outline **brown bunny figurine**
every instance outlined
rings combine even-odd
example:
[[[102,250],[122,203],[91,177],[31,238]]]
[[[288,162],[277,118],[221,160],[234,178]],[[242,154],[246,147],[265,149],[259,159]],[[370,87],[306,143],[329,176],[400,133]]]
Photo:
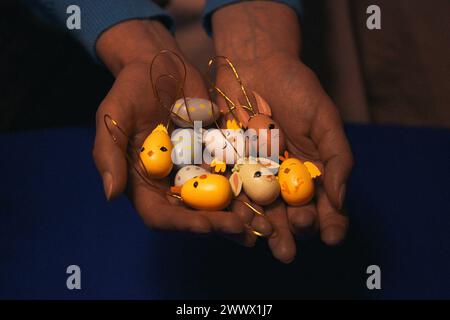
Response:
[[[259,156],[261,156],[259,148],[266,148],[266,156],[271,157],[271,150],[272,143],[271,130],[278,129],[278,134],[274,134],[273,138],[278,140],[279,146],[278,153],[282,155],[286,147],[285,135],[283,131],[276,122],[271,118],[272,112],[269,105],[260,95],[253,91],[257,104],[258,111],[251,115],[246,111],[244,107],[237,105],[235,109],[235,114],[244,128],[255,130],[256,135],[255,140],[250,142],[254,143]],[[264,132],[260,129],[267,129]],[[256,141],[261,139],[265,141]]]

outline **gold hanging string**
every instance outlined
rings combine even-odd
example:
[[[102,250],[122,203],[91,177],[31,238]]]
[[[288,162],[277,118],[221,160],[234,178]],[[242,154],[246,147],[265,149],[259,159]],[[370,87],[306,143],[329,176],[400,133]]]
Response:
[[[223,56],[214,56],[208,63],[209,73],[207,77],[211,85],[225,100],[227,104],[229,110],[233,115],[237,120],[237,118],[234,114],[234,109],[236,108],[236,104],[219,88],[215,84],[211,79],[210,75],[212,66],[215,61],[219,58],[224,59],[232,70],[237,80],[246,99],[248,106],[241,106],[255,114],[253,107],[247,94],[245,88],[241,79],[236,69],[231,61],[227,57]],[[239,201],[245,205],[256,215],[261,216],[265,216],[265,215],[248,202],[237,198],[233,199]],[[224,138],[229,142],[220,127],[216,120],[214,118],[214,123],[221,133]],[[264,235],[254,230],[249,225],[245,225],[252,231],[252,233],[260,237]],[[242,157],[231,142],[229,143],[233,148],[237,156]],[[212,97],[210,96],[211,105],[212,107]],[[208,92],[211,93],[212,89]]]
[[[250,225],[246,224],[245,227],[251,231],[249,232],[251,232],[258,237],[263,237],[265,236],[261,233],[253,229]]]
[[[250,111],[255,116],[255,112],[244,85],[235,67],[231,61],[225,56],[216,56],[210,59],[208,63],[209,73],[211,73],[211,69],[213,64],[219,59],[224,59],[229,67],[230,67],[236,79],[240,86],[242,92],[245,97],[247,105],[240,106]],[[208,79],[212,87],[226,100],[229,111],[232,112],[236,119],[236,117],[233,112],[236,107],[236,103],[235,103],[219,88],[217,86],[211,79],[208,74]],[[228,105],[231,104],[231,107]]]
[[[173,75],[169,74],[163,74],[158,77],[155,82],[157,100],[159,101],[159,104],[171,114],[181,121],[193,126],[193,122],[191,118],[191,116],[187,106],[187,101],[184,92],[184,88],[182,84],[180,84],[178,79],[176,79]],[[178,91],[181,92],[184,102],[188,118],[188,120],[185,119],[178,114],[179,113],[174,112],[172,107],[169,107],[165,105],[160,96],[160,92],[164,92],[164,93],[168,94],[168,92],[162,89],[158,89],[158,82],[165,78],[169,78],[179,84],[179,86]],[[169,128],[170,119],[169,117],[166,128]],[[176,96],[179,96],[178,92]]]
[[[183,61],[183,60],[179,54],[171,50],[165,49],[166,50],[162,50],[157,54],[155,56],[152,60],[150,66],[149,75],[150,73],[150,78],[155,96],[157,95],[156,88],[156,87],[152,85],[156,82],[153,81],[153,73],[152,73],[155,62],[157,59],[159,57],[166,54],[171,54],[175,56],[180,61],[182,66],[183,66],[183,74],[181,84],[185,84],[186,80],[187,72],[186,66]]]
[[[222,128],[220,126],[214,116],[213,117],[215,126],[219,131],[223,137],[232,147],[237,157],[240,158],[241,156],[237,150],[234,146],[227,138],[223,132]],[[210,94],[210,92],[208,92],[210,103],[212,113],[213,111],[214,113],[212,98]],[[244,147],[245,149],[245,144]],[[244,151],[245,153],[245,150]]]
[[[152,86],[153,92],[160,106],[161,106],[167,110],[173,115],[179,119],[183,121],[188,123],[189,125],[193,125],[193,123],[188,106],[187,101],[184,90],[184,86],[186,82],[187,73],[187,69],[185,64],[183,60],[179,54],[171,50],[166,49],[159,52],[152,60],[150,66],[149,73]],[[162,100],[159,92],[158,83],[162,78],[169,78],[176,82],[178,86],[176,97],[176,101],[181,92],[187,114],[188,120],[184,119],[176,113],[170,108],[166,107]],[[177,77],[169,73],[160,75],[156,80],[154,80],[153,73],[153,69],[157,58],[166,54],[170,54],[175,56],[179,61],[182,65],[183,69],[182,81],[178,80]],[[168,128],[170,120],[168,120],[167,126]]]
[[[266,216],[258,210],[248,202],[247,201],[236,198],[233,199],[241,202],[253,211],[254,214],[258,216]],[[258,237],[263,237],[265,236],[261,233],[253,229],[250,224],[245,224],[245,227],[251,231],[249,232],[251,232]]]
[[[266,216],[262,213],[252,205],[248,202],[247,201],[236,198],[234,199],[241,202],[253,211],[253,213],[254,213],[259,216]]]
[[[177,199],[183,202],[182,196],[161,189],[155,186],[151,183],[151,179],[146,175],[148,173],[142,174],[140,170],[134,165],[133,160],[126,151],[124,155],[128,163],[143,181],[153,190],[164,195],[172,197]],[[118,140],[109,125],[108,121],[119,130],[119,132],[127,139],[127,146],[130,141],[128,136],[123,128],[109,114],[104,114],[104,123],[106,128],[114,143],[117,144]],[[256,214],[263,216],[264,215],[246,201],[239,199],[234,199],[242,202],[252,210]],[[263,235],[252,228],[250,225],[246,224],[245,227],[250,230],[253,234],[259,237],[263,237]],[[146,173],[145,168],[140,158],[138,153],[136,151],[137,158],[139,159],[141,166]]]

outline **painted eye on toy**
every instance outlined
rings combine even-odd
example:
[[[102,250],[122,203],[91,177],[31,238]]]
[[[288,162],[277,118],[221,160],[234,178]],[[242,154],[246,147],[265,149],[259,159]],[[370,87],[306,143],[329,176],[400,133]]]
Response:
[[[254,174],[254,178],[257,178],[261,177],[262,174],[261,171],[256,171]]]
[[[143,146],[140,151],[140,152],[144,152],[145,148]]]
[[[163,147],[160,148],[161,151],[166,152],[169,150],[167,148],[163,146]]]
[[[270,130],[275,128],[275,124],[271,123],[270,125],[269,123],[268,129],[270,129]]]
[[[198,183],[196,180],[193,185],[195,189],[196,188],[198,187]]]

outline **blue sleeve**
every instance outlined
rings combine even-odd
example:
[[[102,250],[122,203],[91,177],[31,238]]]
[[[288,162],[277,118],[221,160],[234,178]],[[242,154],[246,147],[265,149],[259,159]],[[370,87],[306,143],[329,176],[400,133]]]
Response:
[[[134,0],[130,1],[120,0],[36,0],[28,0],[24,2],[31,7],[38,15],[55,24],[60,28],[67,30],[83,45],[94,59],[97,59],[95,46],[98,38],[105,30],[121,22],[132,19],[158,19],[169,29],[173,29],[173,20],[165,11],[156,4],[149,0]],[[67,13],[67,7],[75,4],[80,8],[81,24],[81,29],[68,30],[66,24],[66,20],[71,15]]]
[[[212,34],[212,30],[211,19],[213,13],[218,9],[224,6],[242,1],[240,0],[207,0],[204,12],[203,19],[203,25],[207,33],[210,35]],[[302,17],[303,11],[301,0],[270,0],[273,2],[283,3],[289,6],[294,9],[300,18]]]

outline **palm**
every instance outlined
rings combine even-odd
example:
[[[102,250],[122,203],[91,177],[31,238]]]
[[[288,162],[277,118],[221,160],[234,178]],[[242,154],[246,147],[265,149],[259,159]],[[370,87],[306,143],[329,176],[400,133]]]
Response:
[[[226,233],[242,233],[244,226],[239,217],[233,213],[193,211],[185,208],[180,201],[167,195],[164,191],[169,189],[171,179],[153,180],[144,181],[134,168],[143,173],[137,160],[127,161],[126,153],[136,160],[135,154],[147,136],[158,123],[167,123],[168,111],[158,105],[154,96],[148,72],[149,65],[137,63],[125,67],[118,76],[112,88],[97,111],[97,127],[94,157],[98,168],[103,177],[106,193],[113,197],[122,192],[126,186],[128,196],[138,212],[146,223],[152,228],[168,230],[180,230],[203,233],[215,230]],[[185,89],[194,96],[205,96],[199,74],[188,65],[188,84]],[[122,134],[119,129],[110,122],[106,121],[111,132],[105,124],[105,115],[110,115],[127,135]],[[104,180],[108,172],[112,177],[111,190],[106,190],[109,182]],[[111,133],[118,139],[115,144],[112,138]]]
[[[341,183],[345,181],[351,168],[352,158],[350,149],[342,129],[340,118],[337,110],[323,90],[315,75],[297,59],[287,58],[282,56],[278,56],[260,61],[233,61],[248,92],[253,89],[266,99],[272,108],[274,118],[286,133],[288,149],[292,155],[316,162],[323,173],[323,185],[319,185],[316,189],[316,202],[302,207],[288,207],[283,210],[278,208],[276,224],[283,226],[283,222],[289,221],[289,225],[292,230],[301,232],[312,226],[320,226],[322,239],[329,244],[335,244],[343,238],[347,225],[347,220],[337,211],[342,207]],[[245,100],[233,74],[226,68],[220,67],[218,71],[217,86],[225,91],[230,97],[243,103]],[[292,241],[286,234],[285,241]],[[285,246],[289,248],[295,247],[291,244]],[[288,218],[283,218],[283,214]]]

